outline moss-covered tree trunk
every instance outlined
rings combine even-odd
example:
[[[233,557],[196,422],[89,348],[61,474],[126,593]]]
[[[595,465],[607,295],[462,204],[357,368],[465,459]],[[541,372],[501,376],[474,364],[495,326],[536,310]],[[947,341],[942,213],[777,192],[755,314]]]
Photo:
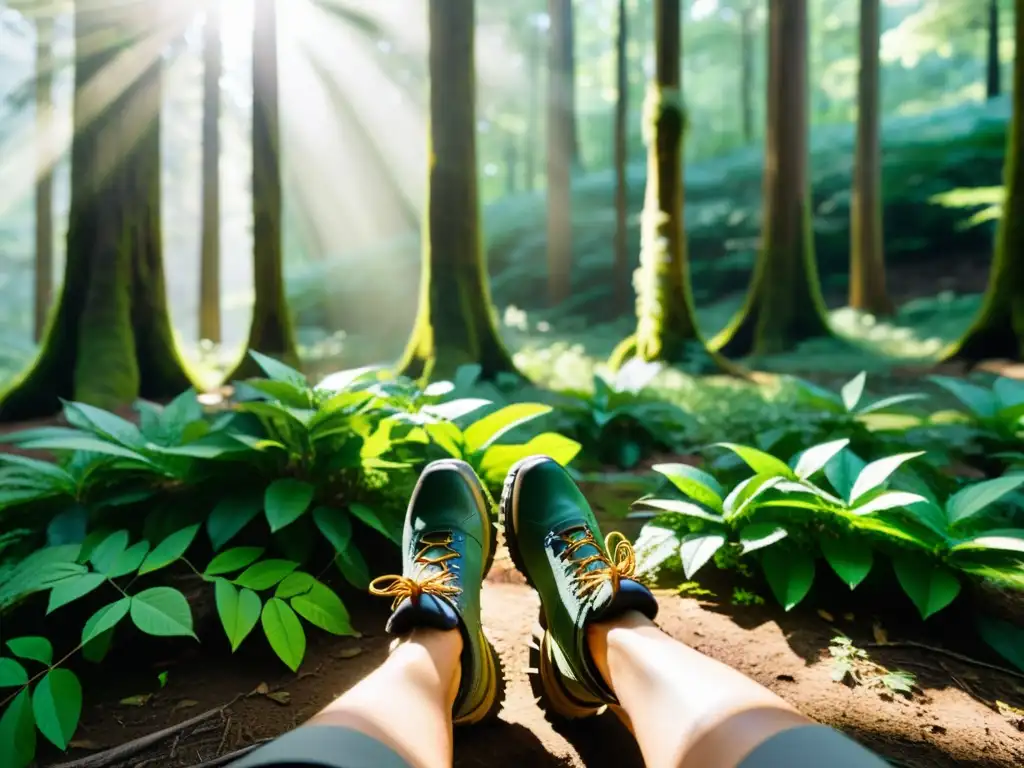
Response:
[[[851,307],[877,315],[890,315],[894,307],[887,294],[884,251],[881,188],[880,103],[880,0],[860,0],[858,115],[851,207],[851,249],[849,303]]]
[[[740,47],[739,53],[741,64],[740,91],[742,136],[746,144],[752,143],[754,138],[754,111],[753,106],[754,84],[754,15],[755,9],[752,0],[747,0],[740,9],[740,33],[739,37]]]
[[[221,342],[220,269],[220,175],[219,171],[220,149],[220,81],[222,69],[221,12],[220,0],[210,0],[207,5],[204,32],[204,49],[202,179],[202,227],[199,304],[199,338],[217,343]]]
[[[36,86],[35,90],[36,124],[36,140],[35,229],[34,332],[35,341],[42,341],[52,301],[54,260],[53,241],[53,165],[56,158],[52,144],[54,59],[53,52],[54,9],[46,8],[35,17],[36,39]]]
[[[572,66],[571,36],[566,34],[566,26],[571,24],[571,0],[549,0],[549,40],[547,106],[547,228],[548,294],[549,305],[554,306],[566,300],[571,292],[572,239],[571,204],[571,169],[573,161],[574,133],[574,115],[573,82],[570,74]]]
[[[614,132],[615,205],[616,219],[613,274],[615,302],[612,313],[617,316],[628,311],[631,296],[629,270],[627,185],[628,137],[628,22],[626,0],[619,0],[617,11],[616,66],[617,82],[617,96],[615,109]]]
[[[999,51],[1000,45],[1000,36],[999,31],[1000,25],[999,0],[988,0],[986,83],[986,93],[989,100],[998,97],[1001,92],[1001,68]]]
[[[1024,0],[1015,0],[1015,59],[1013,73],[1013,111],[1008,135],[1004,175],[1005,199],[1002,216],[998,226],[994,257],[987,290],[980,313],[964,338],[947,351],[947,357],[973,362],[991,359],[1024,360]]]
[[[492,378],[500,372],[515,372],[513,362],[499,335],[493,313],[482,243],[477,183],[474,44],[475,32],[475,0],[429,0],[429,63],[430,87],[429,162],[419,306],[414,328],[398,371],[412,377],[449,377],[461,364],[481,364],[484,377]]]
[[[281,143],[280,139],[277,16],[276,0],[255,0],[253,34],[253,113],[252,118],[253,276],[255,297],[247,348],[294,365],[299,364],[292,320],[287,302],[283,271]],[[260,369],[247,353],[229,379],[238,379],[256,375]]]
[[[769,0],[769,61],[763,204],[762,241],[745,305],[737,316],[711,344],[730,357],[768,354],[787,351],[806,339],[830,334],[819,284],[812,235],[808,170],[808,33],[807,0]]]
[[[38,357],[26,374],[0,399],[0,420],[12,421],[45,416],[60,410],[59,398],[74,399],[109,408],[127,404],[140,395],[152,399],[170,398],[192,385],[175,348],[166,302],[162,258],[160,204],[160,121],[162,62],[150,33],[158,10],[151,0],[113,7],[108,0],[78,0],[75,9],[75,36],[81,50],[107,40],[108,47],[76,62],[71,197],[64,282]],[[108,93],[96,87],[106,68],[123,52],[137,68],[137,78],[104,110],[101,106]]]

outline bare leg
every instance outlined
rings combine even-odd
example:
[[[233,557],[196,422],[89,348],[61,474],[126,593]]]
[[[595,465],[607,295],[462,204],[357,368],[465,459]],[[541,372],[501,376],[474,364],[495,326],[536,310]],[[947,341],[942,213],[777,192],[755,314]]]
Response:
[[[811,722],[776,695],[739,672],[667,636],[642,614],[631,612],[612,622],[591,625],[588,629],[588,641],[593,660],[625,711],[619,713],[636,737],[648,768],[730,767],[735,766],[757,746],[779,732]]]
[[[452,710],[461,672],[460,659],[463,641],[457,630],[416,629],[412,634],[397,641],[386,662],[311,719],[310,724],[342,726],[365,733],[386,744],[415,768],[450,768],[453,757]]]

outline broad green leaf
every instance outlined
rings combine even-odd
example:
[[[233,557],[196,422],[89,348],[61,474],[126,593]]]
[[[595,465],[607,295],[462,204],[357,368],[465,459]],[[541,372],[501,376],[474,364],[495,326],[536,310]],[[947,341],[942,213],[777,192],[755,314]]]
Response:
[[[264,501],[266,516],[272,532],[276,532],[298,519],[309,507],[316,489],[309,483],[289,478],[283,478],[273,482],[266,488]]]
[[[807,479],[822,469],[841,451],[850,443],[849,439],[839,439],[814,446],[801,453],[794,470],[797,477],[801,479]]]
[[[636,506],[655,509],[710,521],[719,523],[723,522],[723,518],[719,515],[703,508],[694,503],[680,500],[658,499],[643,499],[636,502]]]
[[[992,391],[997,399],[999,408],[1002,409],[1010,408],[1024,404],[1024,381],[1003,376],[999,376],[993,383]]]
[[[306,388],[287,381],[278,381],[266,379],[253,379],[245,381],[246,385],[289,407],[303,409],[308,409],[312,407],[311,396],[311,391]]]
[[[93,453],[111,457],[121,458],[136,461],[143,464],[152,465],[151,461],[139,452],[133,451],[118,444],[84,434],[38,438],[21,443],[20,447],[27,450],[56,450]]]
[[[757,474],[783,478],[792,480],[797,479],[792,469],[783,461],[767,453],[751,447],[730,443],[718,443],[715,447],[723,447],[733,452],[741,459]]]
[[[233,581],[236,585],[257,591],[261,591],[274,586],[291,573],[298,567],[299,563],[294,561],[279,559],[269,559],[256,563],[248,568]]]
[[[186,598],[178,590],[168,587],[155,587],[143,591],[131,598],[131,618],[138,629],[146,634],[163,637],[184,636],[194,638],[192,613]]]
[[[787,612],[802,601],[811,588],[815,573],[815,563],[813,558],[805,551],[771,547],[762,554],[762,566],[769,585],[776,598]]]
[[[479,398],[462,398],[439,404],[426,406],[422,409],[423,413],[437,419],[452,421],[463,417],[486,406],[491,405],[491,401]]]
[[[246,527],[263,509],[263,503],[264,493],[251,492],[228,496],[220,501],[213,509],[206,521],[207,533],[214,551],[218,551],[236,535]]]
[[[680,545],[679,554],[684,570],[685,577],[690,580],[714,555],[725,544],[726,538],[722,533],[709,532],[690,533],[682,538]]]
[[[113,644],[114,629],[112,628],[102,632],[82,647],[82,657],[86,660],[95,664],[99,664],[103,662],[108,654]]]
[[[0,717],[0,764],[6,768],[26,768],[34,760],[36,748],[36,731],[29,690],[25,687],[13,700]]]
[[[228,581],[218,577],[215,581],[215,600],[218,613],[233,653],[237,649],[258,623],[262,608],[262,602],[256,593],[248,589],[239,590]]]
[[[290,599],[290,605],[298,614],[315,626],[336,635],[357,635],[351,624],[349,614],[341,600],[330,588],[318,581],[314,581],[309,591],[295,596]]]
[[[89,432],[97,433],[131,449],[142,449],[146,444],[146,440],[136,425],[114,414],[99,408],[80,402],[64,402],[64,413],[67,420],[71,425]]]
[[[352,503],[348,505],[348,511],[361,522],[370,527],[382,535],[396,543],[401,544],[401,536],[400,532],[389,529],[380,518],[378,514],[365,505],[357,503]]]
[[[277,586],[274,596],[283,599],[288,599],[303,594],[310,591],[316,581],[312,575],[304,572],[296,571],[285,577]]]
[[[106,577],[99,573],[84,573],[76,577],[62,582],[54,586],[50,591],[47,614],[73,601],[90,593],[106,582]]]
[[[727,519],[733,518],[743,513],[754,501],[759,496],[783,482],[784,478],[774,475],[761,474],[751,477],[737,485],[725,500],[723,506]]]
[[[900,541],[908,543],[925,550],[931,551],[937,543],[935,538],[925,538],[916,530],[900,517],[866,515],[853,518],[851,522],[856,530],[875,533]]]
[[[926,619],[951,603],[960,592],[961,584],[955,575],[945,567],[925,558],[906,553],[893,558],[893,565],[900,585],[919,611],[922,619]]]
[[[1024,555],[1024,529],[998,529],[988,531],[984,533],[961,541],[951,547],[951,552],[984,551],[999,551]]]
[[[983,640],[995,651],[1019,670],[1024,672],[1024,629],[1004,621],[987,616],[979,615],[976,620],[976,627]]]
[[[47,638],[38,636],[26,636],[11,639],[7,641],[7,646],[13,655],[23,659],[35,661],[47,666],[51,665],[53,660],[53,646]]]
[[[636,559],[636,573],[643,575],[654,573],[668,560],[680,550],[680,537],[673,531],[653,524],[649,524],[644,526],[635,543]]]
[[[75,504],[52,517],[47,526],[47,545],[56,546],[67,544],[81,544],[85,538],[88,525],[89,511],[86,507],[80,504]]]
[[[858,415],[866,415],[879,412],[903,403],[926,399],[928,396],[921,393],[904,393],[880,399],[857,410]]]
[[[334,561],[343,577],[353,586],[360,591],[366,591],[370,583],[369,569],[362,555],[356,547],[349,546],[343,551],[338,552]]]
[[[781,526],[773,523],[762,522],[745,526],[740,532],[739,537],[743,555],[754,551],[768,547],[780,541],[788,536],[787,530]]]
[[[960,524],[970,519],[990,506],[1009,493],[1024,485],[1024,473],[1019,474],[1009,474],[999,478],[983,481],[967,486],[951,496],[946,503],[946,509],[947,519],[950,525]]]
[[[129,534],[127,530],[119,530],[110,534],[99,543],[93,550],[89,559],[93,566],[99,571],[105,574],[112,572],[118,564],[118,561],[128,548]]]
[[[306,638],[300,622],[294,611],[280,598],[271,598],[263,607],[261,618],[263,629],[271,647],[281,660],[295,673],[298,669],[304,656],[306,647]]]
[[[216,576],[240,570],[248,566],[254,562],[264,553],[264,549],[260,547],[237,547],[225,551],[214,557],[204,571],[205,576]]]
[[[138,571],[139,575],[143,575],[165,567],[179,560],[185,553],[191,545],[201,525],[197,524],[180,530],[164,539],[145,559]]]
[[[547,432],[534,437],[526,443],[517,445],[491,445],[485,452],[479,466],[480,475],[487,482],[496,485],[500,485],[511,467],[521,459],[534,455],[547,455],[563,466],[567,466],[578,454],[582,447],[580,443],[557,433]]]
[[[65,469],[51,462],[13,454],[0,454],[0,462],[19,468],[44,477],[56,487],[68,492],[73,492],[76,486],[75,480]]]
[[[513,429],[552,411],[551,406],[537,403],[516,403],[504,407],[484,417],[470,425],[463,431],[466,449],[470,453],[475,453],[486,449],[505,434]]]
[[[927,501],[921,495],[903,491],[884,491],[877,494],[873,494],[866,499],[862,499],[860,504],[853,507],[850,511],[855,515],[862,516],[873,514],[882,511],[898,508],[904,508],[914,504],[918,504]]]
[[[97,610],[84,625],[82,636],[82,645],[85,645],[103,633],[114,628],[128,613],[132,601],[131,597],[124,597]]]
[[[279,361],[250,349],[249,354],[270,380],[285,382],[304,388],[308,387],[308,381],[303,374],[291,367]]]
[[[863,371],[841,387],[841,395],[843,403],[847,411],[853,411],[860,401],[864,391],[866,380],[866,372]]]
[[[300,434],[305,432],[313,412],[294,409],[275,403],[263,401],[243,402],[237,406],[240,411],[253,414],[262,418],[270,420],[273,425],[282,420],[288,428],[296,430]]]
[[[991,418],[995,413],[997,406],[996,398],[992,392],[981,387],[956,378],[941,376],[930,376],[930,380],[950,393],[963,403],[975,417],[984,419]]]
[[[859,474],[850,492],[849,501],[852,503],[869,491],[882,486],[901,465],[914,458],[924,455],[924,451],[918,451],[890,456],[874,461],[866,465]]]
[[[869,544],[859,538],[823,536],[820,540],[821,549],[826,560],[838,576],[852,589],[856,588],[870,572],[873,564],[873,553]]]
[[[29,680],[28,674],[22,665],[13,659],[0,657],[0,688],[15,687],[27,684]]]
[[[141,540],[123,551],[117,558],[112,567],[105,571],[105,575],[109,578],[117,578],[134,572],[139,568],[149,552],[149,541]]]
[[[716,479],[710,475],[695,467],[684,464],[657,464],[651,468],[664,476],[680,491],[695,501],[718,512],[722,512],[724,491]]]
[[[313,512],[313,518],[314,522],[323,535],[331,544],[336,552],[344,552],[350,545],[352,534],[352,524],[347,513],[338,509],[327,507],[317,507]]]
[[[461,458],[464,453],[464,435],[458,426],[450,422],[443,421],[424,425],[423,429],[432,442],[436,444],[450,456],[456,458]]]
[[[82,687],[76,675],[69,670],[58,668],[47,673],[33,691],[32,704],[36,724],[42,734],[59,749],[66,750],[77,728],[82,708]]]

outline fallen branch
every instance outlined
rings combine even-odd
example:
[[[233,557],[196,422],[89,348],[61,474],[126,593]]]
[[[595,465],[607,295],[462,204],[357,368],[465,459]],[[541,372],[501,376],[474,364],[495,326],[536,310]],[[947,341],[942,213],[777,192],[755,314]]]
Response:
[[[1024,673],[972,658],[962,654],[942,648],[911,641],[901,641],[899,642],[871,643],[866,646],[871,648],[906,649],[915,649],[927,651],[944,655],[970,665],[988,669],[1004,674],[1024,679]],[[63,768],[59,766],[55,768]]]
[[[210,760],[192,766],[192,768],[218,768],[234,761],[253,751],[273,739],[263,739],[252,744],[232,752],[224,754]]]

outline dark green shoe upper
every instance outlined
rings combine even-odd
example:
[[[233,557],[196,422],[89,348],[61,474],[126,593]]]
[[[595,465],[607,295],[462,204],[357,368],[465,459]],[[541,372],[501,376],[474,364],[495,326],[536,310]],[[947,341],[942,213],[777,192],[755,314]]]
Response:
[[[512,559],[540,595],[545,626],[555,646],[551,657],[570,689],[582,687],[584,691],[606,703],[615,703],[615,697],[592,662],[587,645],[586,627],[591,623],[610,620],[632,609],[654,619],[659,608],[649,589],[633,579],[635,562],[632,548],[621,534],[613,534],[604,542],[591,507],[575,483],[563,467],[547,456],[535,456],[522,461],[510,471],[502,498],[506,534]]]
[[[471,720],[478,714],[485,714],[495,693],[495,663],[482,631],[480,615],[480,595],[483,577],[490,566],[494,553],[494,536],[485,495],[478,479],[469,465],[456,459],[432,462],[423,472],[412,494],[406,516],[402,540],[403,574],[376,578],[369,589],[373,594],[395,598],[386,630],[393,635],[404,635],[419,627],[460,630],[464,641],[460,687],[453,710],[456,722]]]

